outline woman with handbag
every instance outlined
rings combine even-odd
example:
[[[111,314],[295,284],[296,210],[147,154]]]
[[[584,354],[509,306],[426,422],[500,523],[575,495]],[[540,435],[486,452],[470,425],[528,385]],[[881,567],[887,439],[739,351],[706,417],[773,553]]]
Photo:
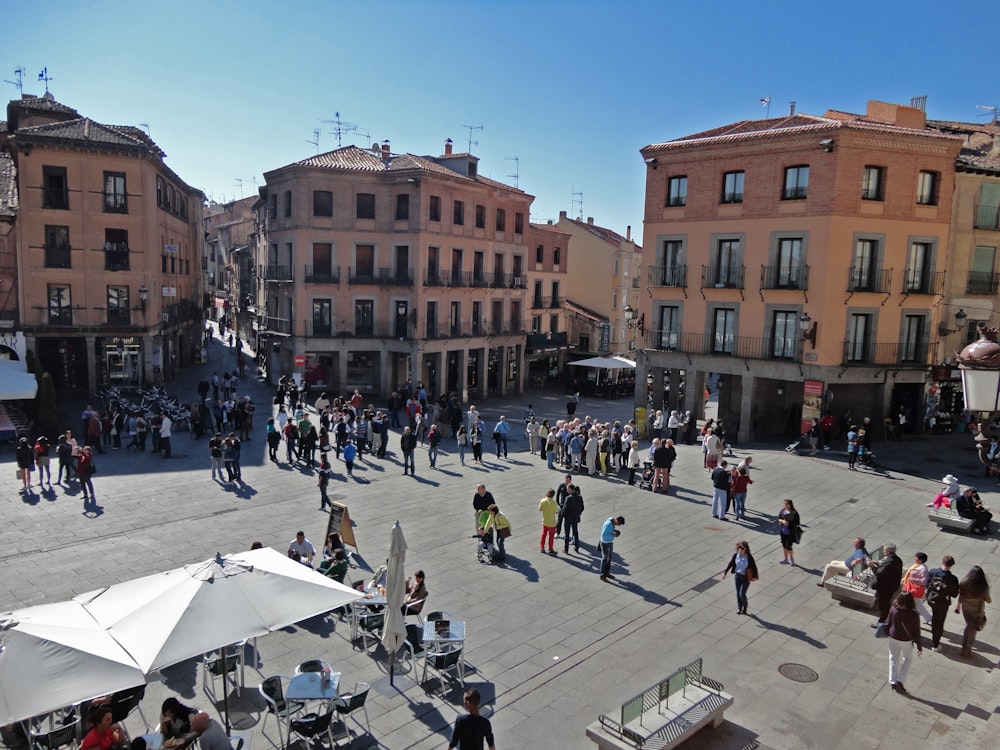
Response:
[[[759,579],[758,570],[747,541],[739,541],[736,545],[736,550],[723,573],[723,580],[730,571],[734,573],[738,610],[737,614],[746,615],[748,604],[747,593],[750,583]]]
[[[912,649],[915,642],[919,655],[923,652],[921,638],[919,617],[914,607],[913,595],[904,591],[898,595],[888,617],[890,684],[893,691],[903,694],[907,692],[903,683],[906,678],[912,658]]]
[[[496,530],[495,538],[499,553],[497,560],[501,561],[505,559],[505,539],[511,536],[512,532],[510,523],[506,516],[501,512],[495,504],[491,504],[488,509],[490,515],[483,527],[485,535],[495,528]]]
[[[959,594],[956,604],[955,613],[961,611],[966,623],[962,646],[962,657],[971,658],[973,646],[977,632],[983,629],[986,622],[985,605],[991,601],[989,585],[981,566],[974,566],[959,584]]]
[[[914,557],[914,562],[905,573],[902,582],[902,591],[910,593],[914,600],[914,609],[925,621],[929,625],[932,619],[931,613],[925,602],[926,587],[929,579],[929,573],[926,563],[928,556],[922,552],[917,552]]]
[[[801,540],[800,518],[791,499],[785,499],[781,510],[778,515],[780,537],[783,550],[783,558],[779,564],[795,565],[793,548],[794,544]]]

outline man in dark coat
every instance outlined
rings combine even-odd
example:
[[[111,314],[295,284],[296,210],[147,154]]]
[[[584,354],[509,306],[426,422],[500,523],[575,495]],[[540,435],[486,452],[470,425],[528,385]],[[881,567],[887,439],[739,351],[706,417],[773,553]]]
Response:
[[[876,600],[879,611],[879,620],[873,627],[886,623],[893,599],[901,583],[903,572],[902,560],[896,554],[896,545],[888,544],[883,547],[883,557],[878,562],[875,574],[875,584]]]
[[[925,598],[932,612],[931,630],[932,634],[932,650],[941,650],[940,642],[946,617],[953,598],[959,595],[959,579],[951,572],[951,568],[955,563],[954,557],[947,555],[942,559],[942,565],[929,571],[927,588]]]
[[[562,514],[564,522],[564,554],[568,554],[571,536],[573,536],[575,551],[579,553],[579,536],[578,525],[584,510],[584,503],[578,487],[574,485],[570,485],[562,507]]]

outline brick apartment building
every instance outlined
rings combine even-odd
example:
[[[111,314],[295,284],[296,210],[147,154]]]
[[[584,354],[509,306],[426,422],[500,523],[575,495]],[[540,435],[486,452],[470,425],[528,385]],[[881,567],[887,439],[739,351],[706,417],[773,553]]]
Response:
[[[269,377],[300,371],[312,385],[340,393],[355,390],[384,396],[408,383],[423,382],[430,393],[455,392],[464,400],[492,393],[514,393],[523,388],[529,261],[528,218],[533,196],[479,174],[477,156],[453,152],[450,139],[441,157],[391,153],[388,141],[369,149],[347,146],[269,171],[258,210],[256,240],[258,336],[268,354]],[[305,357],[304,366],[295,365],[296,357]]]
[[[16,311],[27,349],[34,350],[42,368],[51,373],[57,389],[92,393],[101,384],[128,386],[159,379],[192,361],[200,335],[201,309],[202,195],[167,167],[159,147],[138,127],[101,124],[56,101],[48,92],[44,97],[24,96],[7,104],[7,119],[0,131],[0,151],[10,154],[16,177]],[[7,316],[11,307],[6,270],[1,292]]]
[[[689,409],[700,417],[707,374],[720,373],[719,414],[743,440],[766,434],[798,434],[802,418],[829,408],[838,416],[846,409],[879,422],[901,404],[915,417],[920,416],[929,366],[943,359],[938,332],[951,316],[941,304],[946,288],[956,162],[963,138],[928,127],[921,109],[871,101],[864,115],[830,111],[821,116],[802,114],[731,124],[640,149],[647,166],[644,257],[649,293],[641,302],[645,350],[636,375],[653,374],[654,407]],[[663,393],[678,394],[682,377],[685,382],[683,401],[663,399]]]

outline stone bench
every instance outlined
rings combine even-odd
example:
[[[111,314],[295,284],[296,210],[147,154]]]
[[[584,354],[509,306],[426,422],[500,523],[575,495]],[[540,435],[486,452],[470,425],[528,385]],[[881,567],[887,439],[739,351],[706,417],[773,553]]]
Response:
[[[836,575],[826,581],[825,587],[833,599],[849,604],[861,607],[865,609],[873,609],[875,602],[875,592],[866,582],[848,575]]]
[[[931,508],[928,513],[928,519],[934,522],[942,529],[951,529],[963,532],[969,532],[974,524],[974,519],[970,518],[962,518],[954,509],[941,507],[942,508]]]
[[[604,714],[587,728],[586,735],[602,750],[669,750],[676,747],[706,725],[719,726],[724,718],[724,712],[733,702],[733,697],[725,692],[721,684],[702,674],[702,660],[699,658],[621,705],[619,715],[613,718]]]

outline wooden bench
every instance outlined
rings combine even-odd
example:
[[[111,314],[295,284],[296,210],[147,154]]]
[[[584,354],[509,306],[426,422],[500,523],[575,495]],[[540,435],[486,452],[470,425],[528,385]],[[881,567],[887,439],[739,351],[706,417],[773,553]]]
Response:
[[[873,609],[876,597],[875,592],[865,581],[846,575],[836,575],[826,581],[825,587],[833,599],[849,604],[859,606],[865,609]]]
[[[586,729],[586,735],[602,750],[669,750],[676,747],[706,725],[719,726],[724,718],[724,712],[733,702],[733,697],[723,691],[723,685],[702,674],[702,659],[699,658],[643,692],[623,703],[617,718],[603,715]]]
[[[931,508],[928,513],[928,519],[934,522],[942,529],[951,529],[963,532],[969,532],[974,524],[974,519],[961,517],[953,508]]]

